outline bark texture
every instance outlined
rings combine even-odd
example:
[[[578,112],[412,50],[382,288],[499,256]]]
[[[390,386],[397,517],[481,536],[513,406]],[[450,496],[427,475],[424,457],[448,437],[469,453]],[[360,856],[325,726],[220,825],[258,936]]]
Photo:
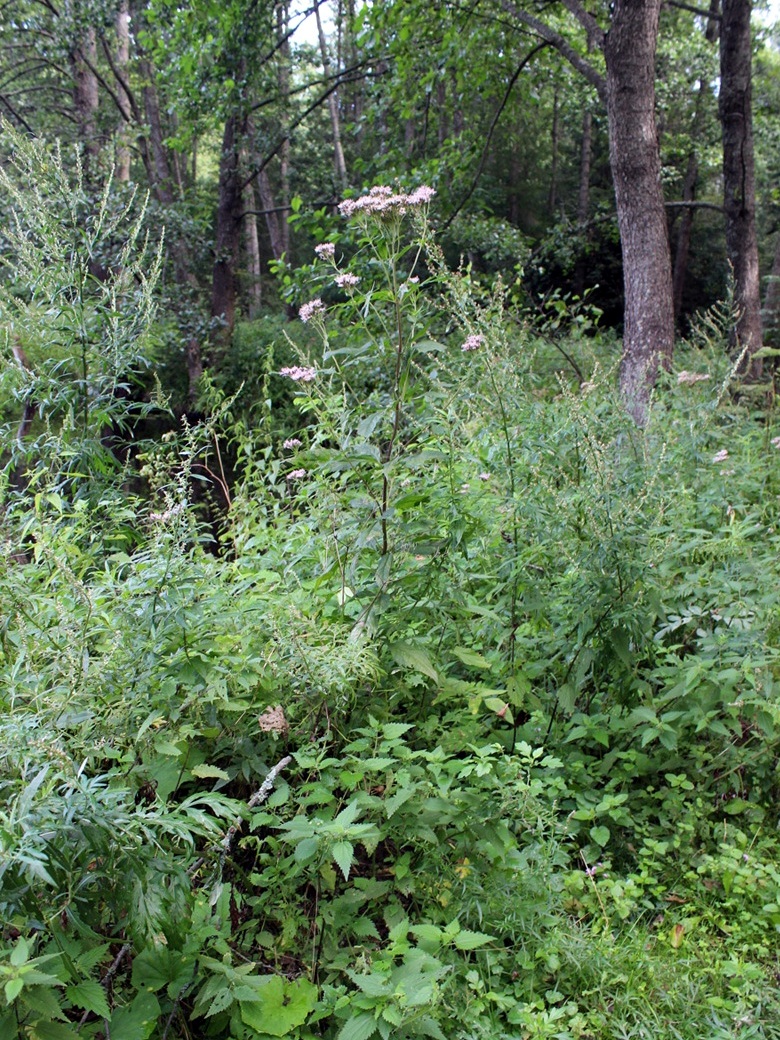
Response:
[[[603,44],[606,63],[606,92],[611,162],[622,251],[625,301],[623,352],[620,371],[620,390],[629,413],[639,425],[645,425],[650,394],[660,366],[669,364],[675,344],[670,249],[661,180],[661,169],[655,113],[655,62],[660,0],[616,0],[613,7],[612,24]]]
[[[752,57],[750,19],[752,5],[750,0],[723,0],[720,41],[720,65],[721,77],[719,103],[723,145],[724,203],[726,217],[726,239],[728,258],[733,271],[737,317],[734,333],[734,350],[748,353],[742,368],[750,368],[754,376],[760,375],[760,361],[748,358],[762,346],[762,334],[758,251],[755,218],[755,183],[752,114]]]

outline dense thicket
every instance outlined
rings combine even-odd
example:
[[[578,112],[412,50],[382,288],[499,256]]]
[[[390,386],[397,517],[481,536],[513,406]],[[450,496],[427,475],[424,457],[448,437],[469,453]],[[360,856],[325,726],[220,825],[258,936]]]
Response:
[[[10,0],[0,24],[2,132],[0,275],[2,466],[0,505],[0,1037],[18,1040],[267,1040],[625,1038],[766,1040],[780,1036],[778,830],[778,427],[773,392],[775,282],[768,280],[764,320],[746,308],[759,273],[776,269],[777,61],[737,0],[696,13],[689,5],[457,3],[316,4],[303,40],[300,11],[283,3],[44,3]]]

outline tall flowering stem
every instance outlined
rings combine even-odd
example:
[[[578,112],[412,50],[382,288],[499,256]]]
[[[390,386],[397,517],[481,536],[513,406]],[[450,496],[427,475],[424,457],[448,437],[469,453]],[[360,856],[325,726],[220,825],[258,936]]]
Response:
[[[367,240],[386,277],[393,308],[395,351],[392,392],[393,404],[393,422],[383,461],[390,462],[394,456],[403,414],[403,398],[402,385],[405,359],[408,365],[411,361],[407,348],[404,326],[403,292],[399,279],[398,261],[403,256],[402,235],[403,218],[408,214],[419,218],[435,194],[434,189],[423,185],[409,194],[396,192],[388,186],[375,186],[362,198],[345,200],[339,208],[343,215],[360,221],[367,233]],[[388,511],[390,496],[390,478],[387,467],[383,467],[380,523],[382,535],[382,555],[386,556],[390,548],[388,521]],[[418,240],[410,271],[415,269],[424,246],[423,240]],[[356,282],[341,275],[336,284],[354,286]],[[320,249],[320,256],[333,257],[329,250]],[[374,231],[381,230],[381,235],[371,234],[372,224]]]

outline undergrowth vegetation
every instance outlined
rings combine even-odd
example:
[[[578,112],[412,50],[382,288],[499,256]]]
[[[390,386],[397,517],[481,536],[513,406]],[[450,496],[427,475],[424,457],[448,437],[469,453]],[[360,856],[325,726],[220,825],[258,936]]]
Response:
[[[289,1037],[293,1040],[601,1038],[766,1038],[780,1036],[777,942],[780,914],[777,819],[780,433],[771,397],[737,386],[725,349],[727,311],[706,315],[658,390],[647,430],[632,427],[612,391],[618,345],[562,300],[553,329],[530,325],[500,283],[488,287],[446,265],[427,222],[428,192],[379,190],[349,205],[307,269],[280,272],[306,324],[259,335],[251,401],[205,384],[208,420],[144,441],[142,419],[166,407],[147,375],[154,344],[154,258],[144,258],[137,214],[105,210],[87,222],[55,156],[19,143],[21,176],[45,185],[3,244],[9,272],[0,300],[7,357],[0,393],[8,428],[2,522],[0,715],[0,1036],[30,1040]],[[10,365],[13,343],[24,343],[28,365]],[[241,357],[251,357],[251,324],[242,329]],[[29,404],[30,426],[17,438],[18,417]]]

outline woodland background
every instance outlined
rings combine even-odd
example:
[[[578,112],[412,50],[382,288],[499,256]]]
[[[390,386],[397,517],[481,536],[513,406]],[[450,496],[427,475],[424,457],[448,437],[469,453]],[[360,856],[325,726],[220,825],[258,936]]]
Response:
[[[468,1038],[772,1038],[780,1036],[778,765],[780,430],[774,397],[780,297],[780,67],[775,29],[750,3],[517,3],[506,1],[279,4],[8,0],[0,9],[0,311],[2,455],[0,603],[0,1034],[31,1040]]]

